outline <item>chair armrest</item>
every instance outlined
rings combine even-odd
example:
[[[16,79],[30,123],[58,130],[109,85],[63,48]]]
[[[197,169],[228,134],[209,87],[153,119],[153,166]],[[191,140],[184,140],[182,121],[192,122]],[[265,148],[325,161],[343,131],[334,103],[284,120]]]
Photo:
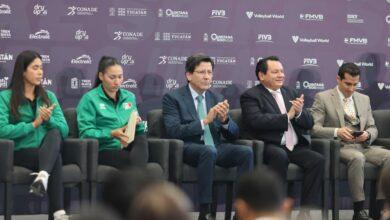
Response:
[[[373,143],[372,145],[375,145],[382,146],[387,149],[390,149],[390,138],[377,138]]]
[[[63,142],[62,157],[63,161],[63,165],[74,164],[78,165],[82,173],[85,178],[87,177],[87,143],[85,140],[76,138],[66,138]]]
[[[257,140],[239,139],[233,143],[241,145],[252,146],[254,157],[254,167],[262,166],[263,164],[264,143],[263,141]]]
[[[87,180],[90,181],[97,181],[97,175],[98,159],[99,143],[97,139],[93,139],[87,138],[88,139],[83,139],[87,141],[87,169],[88,171],[87,176]]]
[[[161,166],[163,171],[163,175],[165,179],[168,179],[169,175],[169,146],[169,141],[166,139],[152,138],[148,138],[148,142],[149,156],[148,162],[152,162],[157,163]]]
[[[175,183],[180,183],[182,179],[183,161],[183,155],[184,143],[182,140],[176,139],[167,139],[169,142],[169,180]]]
[[[14,142],[11,140],[4,139],[0,139],[0,182],[11,182],[12,180],[13,167],[14,151]]]
[[[330,144],[331,140],[327,139],[317,139],[313,138],[311,144],[311,149],[316,152],[320,153],[324,158],[325,162],[324,167],[324,177],[325,179],[329,179],[330,169],[330,148],[331,148]]]

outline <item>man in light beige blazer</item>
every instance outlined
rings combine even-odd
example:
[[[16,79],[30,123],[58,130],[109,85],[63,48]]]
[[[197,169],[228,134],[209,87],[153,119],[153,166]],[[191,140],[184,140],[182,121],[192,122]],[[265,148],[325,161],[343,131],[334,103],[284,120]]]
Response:
[[[364,165],[366,161],[380,167],[386,167],[390,166],[390,150],[385,149],[381,146],[375,146],[371,145],[377,137],[378,133],[372,113],[369,97],[355,91],[360,78],[360,69],[353,63],[345,63],[340,67],[337,78],[338,85],[333,89],[321,92],[316,95],[311,111],[314,119],[314,126],[312,130],[313,137],[326,138],[336,138],[341,140],[340,158],[342,162],[346,164],[348,168],[348,181],[354,205],[354,214],[353,219],[370,219],[363,207],[365,198],[363,185],[364,183]],[[378,187],[377,204],[378,209],[374,218],[379,218],[380,212],[383,208],[384,198],[382,190]]]

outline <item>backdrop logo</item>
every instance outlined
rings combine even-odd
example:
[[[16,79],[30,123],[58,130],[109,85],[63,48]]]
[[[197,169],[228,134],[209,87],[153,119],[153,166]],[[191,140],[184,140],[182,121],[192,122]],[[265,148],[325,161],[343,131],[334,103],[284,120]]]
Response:
[[[71,59],[71,64],[90,64],[92,63],[92,59],[90,55],[84,54],[74,59]]]
[[[53,84],[53,80],[49,78],[44,77],[41,81],[42,86],[47,87],[48,86],[52,86]]]
[[[98,12],[98,8],[96,7],[85,7],[69,6],[67,15],[70,16],[78,15],[81,16],[91,16]]]
[[[165,9],[165,12],[163,9],[159,9],[158,12],[158,17],[165,17],[163,16],[170,18],[189,18],[189,14],[187,10],[181,10]]]
[[[387,44],[390,48],[390,38],[387,38]]]
[[[341,67],[341,66],[344,62],[345,61],[341,59],[337,59],[337,61],[336,61],[339,67]]]
[[[50,39],[50,35],[49,31],[42,29],[41,30],[33,34],[31,34],[29,35],[29,39],[42,40],[46,40]]]
[[[386,68],[390,68],[390,61],[385,61],[385,66]]]
[[[136,80],[132,79],[128,79],[122,83],[121,88],[128,89],[132,89],[137,88],[137,84]]]
[[[263,59],[263,57],[257,57],[259,58],[251,57],[250,58],[250,65],[252,66],[256,65],[259,60]]]
[[[247,80],[247,88],[253,88],[251,87],[256,86],[261,83],[259,82],[261,81],[255,80],[256,81],[249,80]]]
[[[246,15],[248,18],[249,19],[255,18],[256,19],[274,20],[282,20],[286,17],[285,16],[284,14],[266,14],[256,13],[252,11],[246,11]]]
[[[50,57],[49,55],[45,55],[41,54],[42,59],[42,63],[47,64],[49,64],[51,62]]]
[[[10,6],[5,4],[1,4],[0,7],[0,14],[11,14],[11,10]]]
[[[71,89],[88,88],[92,88],[92,81],[89,79],[79,79],[76,77],[74,77],[70,79]]]
[[[329,44],[330,40],[329,38],[312,38],[302,37],[297,35],[293,35],[292,38],[292,39],[295,44],[300,43],[318,44]]]
[[[143,38],[143,32],[127,32],[119,31],[115,31],[113,40],[142,40]]]
[[[226,88],[234,83],[233,82],[232,80],[213,80],[212,83],[212,87],[215,88]]]
[[[89,38],[89,36],[85,30],[78,29],[75,33],[75,36],[74,36],[76,40],[80,41],[83,40],[88,40]]]
[[[170,78],[166,80],[166,88],[169,90],[179,88],[179,84],[176,79],[172,79]]]
[[[213,33],[211,34],[210,35],[210,41],[212,42],[229,43],[230,43],[234,42],[234,38],[233,35],[222,35],[214,33]],[[208,42],[209,40],[208,34],[206,32],[203,37],[203,41],[206,42]]]
[[[347,23],[364,23],[364,20],[360,18],[359,17],[357,14],[347,14]]]
[[[187,58],[186,56],[159,56],[158,66],[159,65],[163,65],[167,64],[174,65],[182,65],[186,62]]]
[[[39,16],[37,15],[46,16],[47,14],[47,10],[44,5],[42,5],[36,4],[33,8],[33,14]]]
[[[311,21],[324,21],[324,15],[322,14],[305,14],[301,13],[299,16],[300,20]]]
[[[128,16],[132,16],[136,17],[141,16],[147,16],[148,14],[148,12],[146,8],[115,8],[111,7],[110,9],[109,7],[109,16],[118,16],[123,17]]]
[[[386,84],[383,82],[379,82],[377,83],[379,90],[387,89],[385,90],[390,90],[390,84]]]
[[[123,54],[121,58],[121,64],[124,65],[134,65],[135,62],[132,56],[127,54]]]
[[[344,42],[345,44],[356,45],[367,45],[368,43],[368,39],[366,38],[360,38],[350,37],[346,37],[344,38]]]
[[[0,38],[3,39],[9,39],[13,36],[11,36],[11,31],[8,29],[0,29]]]
[[[192,34],[190,33],[175,33],[167,32],[159,33],[161,32],[155,32],[155,41],[160,41],[161,39],[161,35],[162,33],[162,41],[191,41],[192,37]]]
[[[258,33],[256,42],[259,43],[273,43],[272,36],[271,34],[259,34]]]
[[[303,81],[302,83],[299,81],[297,81],[296,84],[296,89],[300,89],[303,88],[301,89],[314,90],[324,90],[325,88],[325,86],[323,82],[317,83],[319,82],[313,82]]]
[[[0,63],[5,63],[9,61],[12,61],[13,59],[13,55],[9,53],[3,53],[1,54],[0,55]]]
[[[229,17],[226,16],[226,11],[224,10],[211,10],[211,16],[208,18],[221,18],[225,19]]]
[[[215,64],[228,65],[235,65],[236,63],[236,57],[211,57],[211,58]]]
[[[302,66],[311,66],[318,67],[318,62],[316,58],[305,58],[304,57]]]
[[[386,23],[390,24],[390,15],[388,15],[385,17]]]
[[[8,86],[8,82],[9,78],[7,77],[2,77],[4,78],[0,78],[0,88],[7,88]]]

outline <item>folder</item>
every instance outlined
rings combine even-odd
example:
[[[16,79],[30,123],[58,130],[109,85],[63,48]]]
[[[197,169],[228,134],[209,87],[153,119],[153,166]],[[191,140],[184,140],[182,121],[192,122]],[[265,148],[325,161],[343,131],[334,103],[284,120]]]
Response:
[[[137,111],[132,111],[129,118],[127,126],[125,131],[125,135],[128,137],[127,144],[128,144],[134,141],[136,128],[138,114]]]

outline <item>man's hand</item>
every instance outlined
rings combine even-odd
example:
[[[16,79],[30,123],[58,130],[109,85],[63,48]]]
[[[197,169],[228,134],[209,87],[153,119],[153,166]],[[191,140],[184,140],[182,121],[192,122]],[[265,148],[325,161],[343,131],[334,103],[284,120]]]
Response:
[[[214,107],[216,107],[217,115],[219,119],[222,123],[225,123],[228,117],[229,105],[228,101],[227,100],[223,100],[225,101],[219,103]]]
[[[363,134],[357,137],[356,138],[356,142],[363,142],[367,141],[367,140],[369,137],[370,136],[368,132],[366,131],[364,131]]]
[[[295,110],[294,106],[291,106],[291,107],[287,114],[289,120],[292,120],[295,116],[296,113]]]
[[[353,131],[350,128],[346,127],[342,127],[337,130],[337,136],[341,139],[345,141],[354,141],[354,138],[352,134]]]
[[[298,98],[289,102],[292,103],[292,108],[294,108],[295,114],[295,115],[299,115],[302,111],[304,104],[304,96],[303,94]]]
[[[217,110],[215,105],[214,107],[210,108],[210,109],[206,117],[206,118],[203,119],[203,121],[204,125],[208,125],[209,123],[213,122],[213,121],[217,115]]]

